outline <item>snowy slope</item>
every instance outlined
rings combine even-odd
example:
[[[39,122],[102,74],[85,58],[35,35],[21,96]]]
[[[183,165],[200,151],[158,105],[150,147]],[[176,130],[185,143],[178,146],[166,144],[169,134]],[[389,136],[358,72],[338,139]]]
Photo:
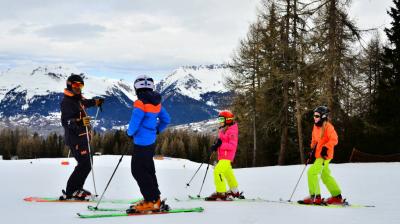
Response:
[[[219,127],[217,119],[208,119],[210,120],[205,120],[203,121],[185,124],[179,125],[177,125],[173,127],[172,128],[176,130],[183,130],[191,132],[197,133],[214,134],[218,132],[218,127]]]
[[[185,198],[187,194],[197,194],[205,171],[205,165],[189,188],[185,188],[186,183],[199,165],[186,160],[167,158],[163,160],[156,160],[157,174],[163,197],[167,197],[170,205],[174,207],[192,207],[201,206],[205,208],[204,213],[195,213],[113,218],[90,220],[80,220],[74,213],[86,211],[86,204],[66,203],[28,203],[21,200],[25,197],[33,195],[50,196],[59,195],[75,163],[71,160],[71,166],[60,166],[61,159],[46,159],[11,161],[0,161],[0,175],[2,179],[0,194],[0,222],[18,224],[22,223],[37,224],[103,223],[112,224],[137,223],[192,224],[217,223],[244,224],[285,223],[290,224],[313,223],[336,224],[340,223],[375,224],[379,223],[392,224],[400,224],[400,215],[398,202],[400,198],[398,191],[400,180],[400,163],[340,164],[332,164],[332,171],[343,189],[343,194],[351,202],[359,204],[375,204],[376,208],[334,208],[312,207],[260,202],[174,202],[173,197]],[[302,169],[303,165],[239,169],[235,170],[240,187],[248,197],[261,197],[274,200],[283,199],[288,199]],[[139,197],[138,188],[130,173],[130,157],[125,157],[106,195],[107,198],[126,198]],[[98,191],[102,192],[120,156],[101,156],[94,159]],[[299,199],[307,194],[306,178],[304,176],[293,199]],[[209,194],[214,190],[212,176],[208,174],[202,195]],[[89,190],[93,189],[90,175],[86,185]],[[127,207],[129,205],[106,205],[99,206]],[[322,194],[327,197],[327,190],[322,186]]]
[[[224,84],[226,78],[231,76],[231,73],[226,65],[202,65],[200,66],[184,66],[177,69],[165,78],[161,80],[157,87],[160,92],[164,92],[169,90],[173,88],[176,92],[181,94],[192,98],[198,100],[202,99],[202,95],[211,92],[217,92],[221,93],[228,92]]]

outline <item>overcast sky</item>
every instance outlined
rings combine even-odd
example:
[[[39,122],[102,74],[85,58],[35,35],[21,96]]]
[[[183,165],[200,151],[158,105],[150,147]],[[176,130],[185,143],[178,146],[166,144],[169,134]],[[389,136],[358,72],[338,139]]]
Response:
[[[246,34],[249,24],[254,21],[260,0],[111,0],[45,0],[41,1],[29,0],[0,0],[0,71],[25,64],[71,64],[90,74],[131,80],[139,74],[147,74],[162,77],[180,66],[219,63],[227,62],[240,41]],[[378,27],[382,30],[391,20],[385,11],[393,5],[392,0],[352,0],[350,15],[361,28]]]

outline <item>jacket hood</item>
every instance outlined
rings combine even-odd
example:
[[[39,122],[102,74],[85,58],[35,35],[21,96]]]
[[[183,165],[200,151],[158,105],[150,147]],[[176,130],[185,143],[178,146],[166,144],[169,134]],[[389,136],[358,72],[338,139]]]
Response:
[[[71,91],[70,90],[66,88],[65,90],[64,88],[64,96],[65,96],[79,100],[83,99],[85,98],[81,95],[83,94],[76,94]]]
[[[160,104],[162,99],[160,94],[158,92],[154,91],[140,91],[142,92],[138,92],[137,95],[138,99],[142,101],[145,104],[151,104],[155,106],[159,104]]]

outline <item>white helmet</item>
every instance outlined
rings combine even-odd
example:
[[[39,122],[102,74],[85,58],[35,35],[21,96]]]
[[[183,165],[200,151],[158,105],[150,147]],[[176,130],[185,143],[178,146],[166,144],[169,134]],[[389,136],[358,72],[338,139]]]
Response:
[[[139,75],[134,82],[134,86],[135,90],[142,89],[149,89],[154,90],[154,83],[153,79],[145,75]]]

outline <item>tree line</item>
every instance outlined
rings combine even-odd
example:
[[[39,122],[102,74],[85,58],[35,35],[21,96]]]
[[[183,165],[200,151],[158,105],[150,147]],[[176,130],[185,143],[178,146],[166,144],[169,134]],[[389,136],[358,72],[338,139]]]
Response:
[[[15,155],[19,159],[48,158],[67,157],[69,154],[69,150],[64,143],[64,136],[56,133],[52,133],[46,136],[41,136],[37,133],[31,133],[26,129],[20,129],[4,129],[0,131],[0,155],[3,155],[3,159],[12,159]],[[214,140],[215,136],[204,134],[180,130],[175,130],[171,129],[166,131],[158,136],[156,143],[156,154],[165,156],[189,159],[193,161],[202,162],[207,160],[209,155],[208,150]],[[133,146],[132,139],[127,136],[124,130],[118,130],[101,133],[94,132],[91,138],[91,150],[95,153],[99,153],[109,155],[115,155],[130,154]]]

